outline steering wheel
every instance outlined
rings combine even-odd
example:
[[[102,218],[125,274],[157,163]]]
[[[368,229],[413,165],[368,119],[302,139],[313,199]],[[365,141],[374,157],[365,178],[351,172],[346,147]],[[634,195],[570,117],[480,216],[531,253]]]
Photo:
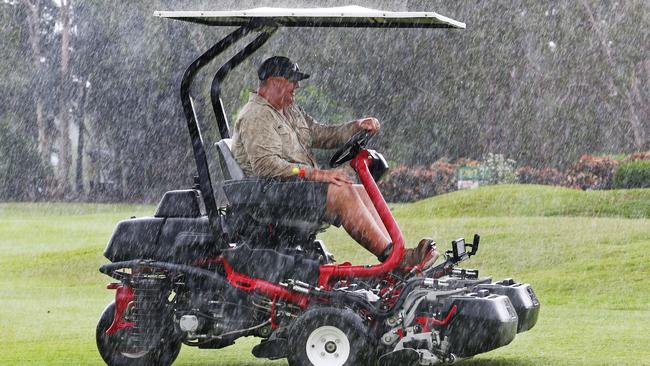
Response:
[[[336,151],[330,160],[329,165],[331,168],[335,168],[339,166],[348,161],[352,160],[362,149],[370,139],[372,136],[367,130],[363,129],[351,136],[349,140],[340,148]]]

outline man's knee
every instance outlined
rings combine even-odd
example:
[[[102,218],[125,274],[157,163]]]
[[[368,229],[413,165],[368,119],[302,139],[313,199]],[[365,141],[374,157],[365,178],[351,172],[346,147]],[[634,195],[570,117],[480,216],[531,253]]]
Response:
[[[354,190],[359,196],[359,197],[363,199],[367,197],[369,198],[368,194],[364,187],[365,186],[363,186],[359,184],[354,184],[352,186]]]
[[[346,184],[342,185],[338,185],[330,184],[327,195],[327,200],[332,202],[336,201],[349,200],[349,198],[354,192],[352,185]]]
[[[335,209],[340,212],[341,209],[348,207],[353,207],[357,205],[358,201],[356,187],[348,184],[345,184],[340,186],[335,185],[331,185],[328,190],[327,199],[327,206]]]

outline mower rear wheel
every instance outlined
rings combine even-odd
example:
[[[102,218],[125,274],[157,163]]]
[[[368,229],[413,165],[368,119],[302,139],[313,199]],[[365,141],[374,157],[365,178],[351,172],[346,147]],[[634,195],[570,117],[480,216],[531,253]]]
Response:
[[[115,310],[115,303],[113,302],[106,307],[101,316],[96,329],[96,341],[99,352],[102,358],[107,365],[112,366],[169,366],[174,362],[180,351],[182,344],[181,340],[170,335],[167,339],[162,339],[154,348],[144,352],[130,353],[125,351],[126,347],[129,328],[122,329],[111,335],[106,334],[106,330],[109,328],[113,321]]]
[[[292,326],[289,338],[289,344],[288,361],[290,366],[341,366],[364,365],[369,355],[369,342],[367,329],[360,316],[348,309],[326,308],[318,308],[306,312],[298,318]]]

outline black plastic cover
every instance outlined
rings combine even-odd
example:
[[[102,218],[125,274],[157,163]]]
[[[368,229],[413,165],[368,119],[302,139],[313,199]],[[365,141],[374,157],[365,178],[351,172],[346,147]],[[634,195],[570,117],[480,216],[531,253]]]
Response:
[[[167,218],[161,230],[158,242],[159,247],[167,248],[168,252],[167,261],[178,263],[190,263],[196,260],[219,254],[220,250],[213,236],[207,216],[203,216],[196,218]]]
[[[104,256],[113,262],[144,258],[156,259],[162,256],[166,248],[161,249],[157,245],[158,236],[164,222],[164,218],[145,217],[143,218],[133,218],[119,222],[115,230],[104,251]]]
[[[493,294],[505,295],[509,298],[518,316],[518,323],[517,332],[520,333],[533,328],[537,321],[540,308],[540,304],[532,288],[529,284],[524,284],[516,283],[511,279],[507,279],[501,282],[478,285],[475,289],[477,291],[482,289],[487,290]]]
[[[388,170],[389,166],[383,155],[379,153],[374,150],[367,150],[372,158],[371,164],[369,166],[369,170],[375,182],[379,182],[380,180],[385,174]]]
[[[294,256],[283,254],[271,249],[252,249],[247,245],[241,245],[234,249],[226,250],[221,253],[230,265],[231,265],[235,272],[241,273],[253,278],[257,278],[276,283],[289,279],[298,280],[312,285],[316,285],[318,281],[320,266],[318,261],[309,259],[299,255]]]
[[[140,259],[148,259],[176,263],[190,263],[195,260],[218,253],[218,248],[213,237],[207,215],[196,218],[165,218],[151,217],[137,218],[121,221],[115,230],[104,252],[104,256],[113,262]]]
[[[453,296],[444,300],[443,308],[450,309],[456,304],[458,308],[444,331],[443,335],[449,337],[451,347],[449,351],[458,357],[468,357],[507,345],[515,338],[517,331],[517,315],[507,296],[491,295],[486,296],[474,293],[462,296]]]
[[[195,190],[176,190],[166,192],[159,204],[154,217],[199,217],[206,214],[203,203],[200,197],[199,191]]]

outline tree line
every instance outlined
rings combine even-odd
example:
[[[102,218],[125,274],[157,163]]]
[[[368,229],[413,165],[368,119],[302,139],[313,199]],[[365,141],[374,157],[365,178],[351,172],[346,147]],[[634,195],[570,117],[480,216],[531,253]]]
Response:
[[[528,166],[565,167],[583,154],[616,154],[650,149],[650,29],[650,5],[647,1],[603,2],[590,0],[545,2],[418,1],[359,1],[359,5],[393,11],[434,11],[468,24],[466,30],[283,29],[227,79],[223,99],[231,121],[257,83],[255,69],[264,58],[275,54],[291,56],[312,77],[302,83],[297,100],[321,122],[335,123],[369,114],[381,119],[383,131],[372,143],[392,162],[409,165],[424,165],[441,159],[478,158],[497,152]],[[190,186],[195,170],[179,96],[181,74],[193,59],[233,29],[214,28],[152,17],[154,10],[227,10],[266,6],[304,7],[345,5],[345,1],[167,1],[109,2],[98,0],[5,0],[0,3],[0,46],[4,53],[0,66],[0,176],[5,182],[0,189],[1,200],[37,199],[155,201],[166,190]],[[193,91],[207,146],[219,139],[209,101],[209,85],[218,65],[212,65],[200,77]]]

